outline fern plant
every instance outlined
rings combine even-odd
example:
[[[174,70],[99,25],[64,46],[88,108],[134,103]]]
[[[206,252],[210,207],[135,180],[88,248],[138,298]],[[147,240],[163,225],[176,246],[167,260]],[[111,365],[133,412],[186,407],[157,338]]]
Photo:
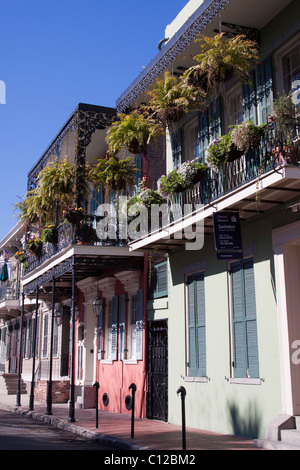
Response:
[[[132,187],[136,181],[137,168],[134,164],[131,156],[125,159],[119,159],[115,157],[112,157],[108,159],[99,159],[97,164],[88,170],[88,179],[97,186],[101,185],[105,188],[109,188],[118,191],[126,190],[128,187]]]
[[[257,43],[254,41],[246,39],[245,35],[238,35],[232,38],[228,38],[223,32],[213,37],[205,36],[199,36],[196,40],[200,46],[200,53],[194,56],[197,65],[193,66],[184,73],[182,81],[187,85],[199,87],[209,94],[215,95],[220,84],[225,82],[234,76],[243,82],[250,82],[250,77],[249,72],[254,65],[259,59],[259,49]]]
[[[164,75],[163,79],[157,78],[153,87],[148,93],[149,97],[149,109],[151,109],[154,117],[158,119],[165,127],[166,124],[169,128],[182,119],[187,112],[189,112],[196,98],[196,94],[192,88],[185,85],[168,71],[166,71]],[[205,93],[200,93],[202,99],[204,97]],[[199,102],[200,101],[199,96],[197,96]]]
[[[106,140],[108,144],[108,148],[109,154],[114,155],[119,151],[126,147],[131,154],[140,154],[144,152],[151,139],[155,138],[158,132],[158,127],[156,123],[136,110],[129,114],[122,113],[118,115],[119,120],[114,122],[108,130]]]

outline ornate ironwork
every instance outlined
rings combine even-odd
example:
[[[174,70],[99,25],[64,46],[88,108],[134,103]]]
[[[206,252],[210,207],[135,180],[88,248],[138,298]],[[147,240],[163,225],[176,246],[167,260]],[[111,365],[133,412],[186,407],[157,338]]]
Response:
[[[170,46],[166,45],[158,55],[155,65],[148,71],[141,74],[141,78],[131,91],[129,91],[126,95],[117,105],[117,112],[123,112],[129,108],[139,95],[143,93],[149,86],[172,61],[190,44],[194,41],[197,35],[216,17],[220,11],[224,10],[225,7],[231,0],[212,0],[210,4],[186,30],[182,34],[179,39],[175,40],[176,41],[172,46],[172,38],[170,41]]]

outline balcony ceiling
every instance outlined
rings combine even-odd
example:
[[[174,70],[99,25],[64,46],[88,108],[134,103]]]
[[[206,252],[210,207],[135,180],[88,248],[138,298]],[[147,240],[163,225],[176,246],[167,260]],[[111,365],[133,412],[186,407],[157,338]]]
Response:
[[[242,224],[246,221],[254,218],[259,222],[260,219],[268,214],[270,210],[278,208],[288,211],[300,211],[300,167],[282,167],[263,176],[260,181],[256,180],[237,189],[206,206],[199,212],[195,212],[185,221],[181,219],[176,221],[172,224],[148,235],[130,244],[130,251],[140,250],[144,252],[159,252],[166,253],[176,251],[183,248],[187,242],[184,236],[188,228],[195,231],[196,223],[202,220],[204,227],[204,236],[213,236],[213,224],[212,217],[214,212],[221,211],[238,211]]]
[[[230,0],[221,12],[220,19],[218,14],[209,22],[202,23],[202,18],[205,19],[207,9],[214,1],[205,1],[170,40],[166,43],[162,49],[117,100],[117,111],[123,111],[134,102],[142,102],[145,98],[145,89],[149,88],[152,82],[167,69],[173,72],[178,72],[178,67],[183,67],[187,68],[194,64],[192,57],[198,52],[197,45],[194,41],[196,34],[202,33],[206,35],[213,36],[219,29],[220,21],[250,28],[261,30],[285,8],[292,0]],[[228,28],[223,27],[223,30],[228,30]],[[218,0],[214,0],[216,5]]]

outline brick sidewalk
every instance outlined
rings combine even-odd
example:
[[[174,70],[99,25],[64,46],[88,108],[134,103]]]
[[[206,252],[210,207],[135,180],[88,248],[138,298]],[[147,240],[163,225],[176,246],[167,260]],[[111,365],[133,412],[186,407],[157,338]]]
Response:
[[[0,409],[26,415],[55,426],[89,438],[98,440],[119,450],[154,450],[177,451],[182,450],[182,427],[158,421],[146,419],[135,419],[134,426],[134,439],[131,438],[131,416],[119,414],[99,410],[98,430],[96,428],[96,414],[95,409],[75,409],[75,423],[69,423],[69,410],[67,404],[59,405],[54,404],[52,408],[53,412],[51,416],[46,415],[46,404],[35,401],[34,406],[34,411],[28,412],[29,395],[21,395],[21,407],[15,407],[16,399],[15,395],[9,396],[0,394]],[[186,428],[186,450],[261,450],[254,447],[254,440],[229,435],[225,435],[194,429]]]

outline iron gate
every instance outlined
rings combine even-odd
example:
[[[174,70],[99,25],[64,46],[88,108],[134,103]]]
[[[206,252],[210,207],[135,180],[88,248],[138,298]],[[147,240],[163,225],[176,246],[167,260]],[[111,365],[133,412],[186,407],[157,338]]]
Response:
[[[166,421],[168,421],[168,325],[167,320],[160,320],[158,321],[150,321],[148,325],[148,388],[149,392],[148,397],[148,417],[151,419],[156,419]]]

